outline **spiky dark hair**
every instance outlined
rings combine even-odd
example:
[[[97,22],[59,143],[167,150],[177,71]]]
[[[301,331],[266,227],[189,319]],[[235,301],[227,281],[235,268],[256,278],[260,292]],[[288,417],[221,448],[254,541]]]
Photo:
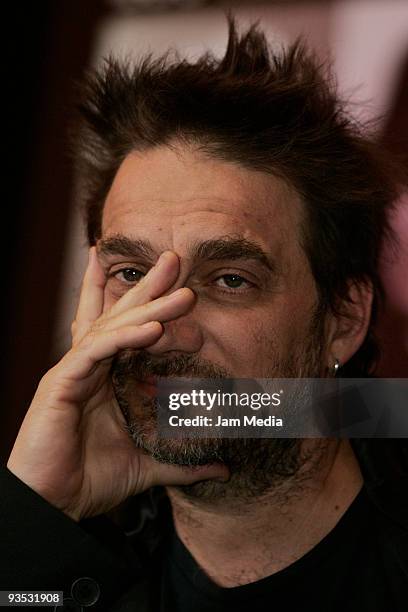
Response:
[[[75,151],[85,183],[85,211],[89,242],[93,244],[100,237],[103,204],[117,170],[128,153],[180,141],[194,144],[208,155],[281,177],[297,190],[305,205],[302,245],[308,257],[319,293],[321,306],[338,313],[339,305],[350,299],[350,283],[372,283],[374,300],[370,327],[364,343],[342,370],[345,376],[363,376],[373,372],[378,350],[372,330],[383,291],[377,269],[382,241],[392,234],[387,219],[389,210],[397,197],[397,189],[385,157],[379,149],[345,113],[328,70],[321,67],[300,41],[276,52],[270,48],[264,35],[256,24],[239,36],[234,21],[230,16],[228,45],[224,57],[217,59],[208,52],[194,62],[167,54],[157,59],[147,55],[135,65],[109,57],[100,71],[91,72],[84,80],[79,108],[82,119],[79,143]]]

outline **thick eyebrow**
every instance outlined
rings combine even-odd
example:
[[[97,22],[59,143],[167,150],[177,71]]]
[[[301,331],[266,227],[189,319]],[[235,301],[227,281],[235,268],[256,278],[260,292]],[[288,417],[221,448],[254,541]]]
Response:
[[[250,260],[257,261],[273,273],[277,272],[277,264],[263,248],[257,243],[238,235],[230,236],[226,235],[216,239],[212,239],[200,242],[196,241],[190,245],[189,254],[193,260],[210,261],[237,260]],[[157,254],[151,243],[147,241],[139,239],[133,239],[121,234],[118,234],[111,237],[98,241],[98,252],[103,255],[120,255],[126,257],[140,257],[147,259],[153,263],[157,258]]]
[[[97,246],[98,253],[105,256],[114,255],[120,255],[126,257],[140,257],[153,261],[157,258],[155,251],[149,241],[138,239],[133,239],[121,234],[118,234],[108,238],[99,240]]]
[[[249,240],[241,236],[224,236],[219,238],[201,242],[197,242],[192,245],[192,256],[196,259],[213,261],[232,260],[253,260],[260,263],[274,273],[277,271],[277,265],[267,252],[257,243]]]

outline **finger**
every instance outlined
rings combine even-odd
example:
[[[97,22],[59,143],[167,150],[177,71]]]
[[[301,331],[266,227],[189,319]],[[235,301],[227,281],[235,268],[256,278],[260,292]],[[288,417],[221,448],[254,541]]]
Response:
[[[147,303],[160,296],[172,287],[178,278],[180,269],[180,263],[177,254],[172,251],[164,251],[160,256],[156,263],[142,279],[133,287],[124,294],[109,311],[108,316],[113,316],[127,310],[133,306]]]
[[[216,480],[222,482],[227,482],[230,477],[230,472],[226,465],[222,463],[214,463],[201,466],[195,466],[193,467],[172,465],[161,463],[147,455],[143,455],[138,457],[141,463],[141,468],[140,473],[145,474],[146,481],[143,485],[143,489],[158,485],[163,486],[189,485],[204,480]],[[141,486],[139,482],[138,488]]]
[[[118,351],[125,349],[140,349],[157,342],[163,333],[163,327],[159,321],[150,321],[144,325],[128,326],[111,330],[99,330],[93,333],[86,334],[83,339],[64,356],[57,366],[65,380],[78,381],[90,375],[94,370],[96,365],[100,362],[114,357]]]
[[[174,319],[186,313],[195,301],[195,295],[193,291],[187,287],[183,287],[168,295],[160,297],[146,304],[132,307],[125,311],[114,317],[110,317],[103,322],[103,329],[108,330],[116,329],[120,327],[132,325],[140,325],[153,320],[159,321],[163,323]]]
[[[105,273],[98,260],[95,247],[91,247],[89,251],[89,260],[82,284],[79,303],[73,327],[74,342],[83,337],[86,332],[94,321],[103,313],[104,291],[106,280]]]

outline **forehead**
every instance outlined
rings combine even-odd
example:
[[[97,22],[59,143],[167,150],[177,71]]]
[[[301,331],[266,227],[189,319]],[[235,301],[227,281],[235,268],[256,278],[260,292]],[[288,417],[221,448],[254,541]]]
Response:
[[[207,240],[222,235],[238,233],[248,239],[255,239],[268,250],[272,247],[276,250],[298,250],[302,209],[300,198],[283,180],[273,176],[247,169],[240,165],[207,157],[192,150],[158,147],[144,152],[133,152],[126,157],[117,173],[105,203],[102,226],[102,233],[104,237],[118,233],[141,239],[147,239],[159,250],[170,248],[182,255],[183,245],[198,239]]]

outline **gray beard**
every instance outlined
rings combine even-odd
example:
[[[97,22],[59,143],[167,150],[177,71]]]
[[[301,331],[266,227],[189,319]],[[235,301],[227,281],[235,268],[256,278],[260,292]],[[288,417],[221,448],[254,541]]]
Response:
[[[264,438],[186,438],[173,440],[159,437],[157,431],[157,408],[155,400],[140,395],[133,382],[151,375],[160,377],[233,378],[232,374],[218,365],[187,355],[181,355],[169,360],[156,360],[144,350],[135,354],[131,349],[119,353],[112,364],[112,382],[117,402],[128,423],[126,428],[136,447],[162,463],[192,467],[218,462],[226,464],[231,476],[227,483],[212,480],[200,481],[191,485],[176,487],[192,501],[199,500],[218,503],[226,500],[248,502],[273,491],[295,489],[314,472],[324,456],[322,440],[308,446],[308,454],[302,452],[302,439]],[[316,317],[316,324],[312,327],[302,352],[285,363],[271,369],[270,377],[284,378],[311,377],[319,376],[321,365],[322,339],[320,319]]]

